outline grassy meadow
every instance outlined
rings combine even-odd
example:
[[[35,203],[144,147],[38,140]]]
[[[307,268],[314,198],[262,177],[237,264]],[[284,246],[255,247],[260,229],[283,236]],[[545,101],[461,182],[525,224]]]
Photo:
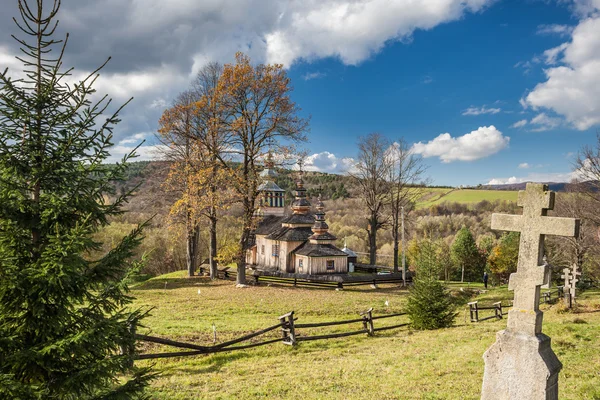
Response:
[[[247,399],[251,398],[304,399],[478,399],[483,373],[483,352],[495,341],[495,333],[505,327],[506,320],[470,323],[465,303],[470,288],[481,288],[481,285],[451,284],[452,291],[461,302],[454,327],[435,331],[412,331],[406,327],[377,333],[375,337],[359,336],[299,343],[295,348],[278,343],[251,349],[210,355],[138,361],[139,365],[152,365],[160,375],[153,383],[150,393],[152,399]],[[261,285],[237,290],[230,281],[211,282],[205,278],[185,278],[184,272],[175,272],[135,285],[132,290],[136,306],[154,307],[140,333],[209,345],[213,343],[213,323],[220,342],[276,324],[278,316],[294,309],[299,323],[320,322],[357,318],[359,312],[373,307],[374,316],[402,311],[408,292],[395,285],[382,285],[378,290],[366,287],[341,291]],[[600,291],[587,291],[580,296],[578,312],[565,312],[560,304],[544,305],[544,332],[552,338],[553,348],[564,365],[560,377],[560,399],[600,399]],[[501,287],[473,297],[483,305],[510,298],[512,293]],[[298,329],[298,335],[312,335],[360,329],[361,324],[320,328]],[[141,352],[179,351],[175,348],[147,343],[140,346]],[[376,327],[406,322],[407,316],[373,321]],[[278,330],[268,333],[263,339],[279,337]]]
[[[443,203],[443,202],[467,204],[474,204],[486,200],[492,202],[498,200],[503,200],[517,202],[518,191],[490,190],[466,189],[431,188],[426,188],[417,203],[417,208],[429,207],[433,205]]]

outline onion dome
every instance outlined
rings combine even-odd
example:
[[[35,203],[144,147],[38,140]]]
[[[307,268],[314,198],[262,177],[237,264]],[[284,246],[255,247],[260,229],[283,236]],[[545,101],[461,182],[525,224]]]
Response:
[[[301,170],[300,177],[296,183],[295,199],[292,203],[291,207],[294,214],[307,214],[310,210],[311,204],[306,198],[306,190],[304,187],[304,183],[302,177],[303,173]]]
[[[336,240],[335,236],[328,232],[329,228],[325,220],[325,214],[324,209],[325,207],[321,199],[320,194],[316,206],[315,221],[312,227],[313,235],[309,238],[312,240],[324,240],[329,241]]]
[[[274,168],[275,165],[272,156],[272,154],[269,150],[265,163],[265,169],[258,175],[262,178],[265,179],[269,179],[278,177],[278,174]]]

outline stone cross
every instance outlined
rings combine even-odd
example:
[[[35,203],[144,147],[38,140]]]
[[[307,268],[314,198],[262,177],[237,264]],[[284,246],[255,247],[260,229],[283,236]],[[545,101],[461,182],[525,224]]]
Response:
[[[571,297],[574,302],[575,299],[576,289],[576,285],[578,281],[579,283],[579,278],[578,278],[581,274],[581,272],[578,272],[578,268],[577,263],[573,263],[572,268],[570,286],[570,291]]]
[[[561,278],[565,280],[564,285],[564,290],[569,290],[570,292],[571,283],[570,285],[571,276],[570,272],[572,271],[568,268],[564,268],[563,271],[563,275],[561,275]]]
[[[515,231],[520,232],[520,244],[517,268],[517,272],[510,275],[509,284],[509,290],[514,290],[514,297],[513,310],[509,313],[508,330],[533,335],[541,333],[542,323],[542,314],[539,310],[540,286],[544,284],[548,276],[548,265],[543,262],[544,248],[544,235],[578,236],[579,220],[571,218],[547,217],[547,211],[554,208],[554,192],[548,191],[548,185],[528,183],[525,191],[518,191],[518,205],[524,209],[522,215],[492,214],[491,228],[496,230]]]
[[[517,272],[510,275],[509,289],[514,290],[515,298],[513,308],[509,312],[507,329],[497,333],[495,342],[484,354],[485,366],[481,400],[558,400],[558,375],[562,365],[552,350],[549,337],[541,333],[543,313],[539,309],[540,286],[547,280],[549,266],[543,259],[544,235],[577,236],[579,227],[579,219],[547,217],[546,212],[554,207],[554,193],[548,191],[547,185],[528,183],[525,191],[519,191],[518,203],[523,209],[522,215],[492,214],[492,229],[515,231],[521,232]]]

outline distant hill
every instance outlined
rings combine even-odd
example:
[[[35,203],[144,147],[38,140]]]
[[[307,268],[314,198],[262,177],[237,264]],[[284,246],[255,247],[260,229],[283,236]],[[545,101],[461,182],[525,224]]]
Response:
[[[511,184],[495,185],[484,185],[483,188],[490,190],[505,190],[512,191],[525,190],[527,182],[520,183]],[[566,187],[569,183],[559,182],[542,182],[548,185],[550,190],[559,192],[561,191],[565,191]]]
[[[564,192],[570,190],[596,190],[600,186],[600,182],[589,181],[577,184],[578,188],[574,184],[563,182],[542,182],[548,185],[550,190],[558,192]],[[505,190],[512,191],[525,190],[527,182],[510,184],[498,185],[486,185],[481,188],[487,189],[494,190]]]
[[[117,191],[122,192],[132,189],[137,186],[136,194],[126,208],[135,213],[166,215],[171,204],[176,201],[179,194],[170,190],[164,184],[169,172],[170,163],[166,161],[132,162],[125,182],[117,184]],[[450,203],[473,204],[483,201],[516,201],[517,191],[525,189],[525,183],[520,184],[479,186],[478,188],[459,188],[435,186],[423,188],[423,192],[417,203],[417,208],[428,207],[446,202]],[[309,198],[316,198],[320,192],[325,200],[332,200],[358,197],[357,189],[351,177],[344,175],[308,171],[303,175]],[[282,189],[286,190],[287,204],[291,202],[297,176],[297,171],[279,168],[276,182]],[[567,183],[548,183],[551,190],[564,191]]]

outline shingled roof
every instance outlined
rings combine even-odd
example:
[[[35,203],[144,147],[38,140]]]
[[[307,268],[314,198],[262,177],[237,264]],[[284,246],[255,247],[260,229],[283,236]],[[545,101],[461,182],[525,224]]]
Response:
[[[298,255],[313,257],[329,257],[338,256],[347,257],[347,254],[331,244],[313,244],[308,242],[298,247],[296,250],[292,251]]]
[[[313,233],[310,227],[304,227],[294,228],[286,227],[282,227],[270,234],[265,238],[272,240],[287,241],[306,241]]]
[[[280,223],[289,224],[304,224],[308,225],[308,224],[312,225],[314,223],[315,219],[314,220],[314,215],[310,214],[291,214],[283,219]]]
[[[269,235],[281,228],[282,219],[286,217],[280,216],[269,215],[262,218],[257,227],[255,231],[255,235]]]

